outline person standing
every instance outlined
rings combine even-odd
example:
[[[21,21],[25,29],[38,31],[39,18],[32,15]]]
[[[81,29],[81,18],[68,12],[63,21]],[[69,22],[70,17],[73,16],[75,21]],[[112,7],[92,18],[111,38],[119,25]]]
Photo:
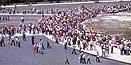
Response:
[[[21,47],[20,41],[18,37],[17,36],[15,40],[18,47]]]
[[[80,43],[80,39],[79,41],[78,39],[77,44],[79,48],[79,52],[81,53],[81,50],[82,48]]]
[[[111,55],[111,45],[109,45],[109,58]]]
[[[37,53],[37,44],[35,42],[33,46],[32,44],[33,52],[36,53]]]
[[[2,34],[6,36],[4,26],[2,29]]]
[[[85,52],[82,57],[83,58],[83,62],[81,63],[86,64],[86,60],[85,55],[86,57]]]
[[[75,45],[77,40],[77,38],[75,36],[72,41],[73,45]]]
[[[44,40],[40,39],[40,42],[42,46],[42,49],[46,49],[45,48],[43,44],[43,41]]]
[[[89,55],[87,55],[87,65],[88,63],[91,64],[91,60]]]
[[[38,53],[39,46],[38,42],[37,42],[32,45],[36,44],[36,53]]]
[[[114,45],[112,43],[111,48],[111,53],[113,54],[114,49]]]
[[[127,46],[126,49],[126,55],[130,55],[130,47]]]
[[[39,35],[40,31],[40,27],[38,26],[36,26],[37,32]]]
[[[43,51],[42,47],[42,43],[38,43],[38,53],[43,54],[43,52],[42,49]]]
[[[105,49],[102,49],[102,57],[106,57],[106,54]]]
[[[64,49],[67,50],[67,41],[64,45]]]
[[[71,38],[69,37],[67,37],[67,43],[70,47],[71,45]]]
[[[65,38],[64,42],[65,44],[64,45],[64,49],[67,50],[67,40]]]
[[[48,41],[46,39],[47,45],[47,49],[51,48],[51,47]]]
[[[1,42],[2,38],[0,38],[0,45],[2,48],[2,43]]]
[[[23,28],[24,32],[26,32],[26,25],[24,25]]]
[[[5,46],[4,36],[2,35],[1,41],[0,44],[1,46]]]
[[[100,58],[99,53],[97,50],[96,61],[96,62],[100,62]]]
[[[36,8],[34,6],[32,9],[32,10],[33,15],[36,11]]]
[[[1,21],[1,16],[0,18],[0,23]]]
[[[23,34],[23,41],[26,41],[26,35],[24,31]]]
[[[9,35],[8,40],[8,44],[12,43],[11,42],[11,35]]]
[[[55,43],[59,44],[59,39],[60,38],[56,37]]]
[[[29,30],[29,34],[31,34],[32,28],[31,29],[32,25],[33,24],[29,24],[28,26]]]
[[[84,53],[83,50],[80,54],[79,60],[80,58],[80,63],[83,63],[83,59],[84,61],[83,57]]]
[[[34,39],[35,39],[33,35],[31,39],[32,41],[32,45],[34,45],[35,44]]]
[[[11,38],[11,46],[14,45],[15,47],[15,40],[13,35]]]
[[[24,16],[21,17],[21,22],[24,23]]]

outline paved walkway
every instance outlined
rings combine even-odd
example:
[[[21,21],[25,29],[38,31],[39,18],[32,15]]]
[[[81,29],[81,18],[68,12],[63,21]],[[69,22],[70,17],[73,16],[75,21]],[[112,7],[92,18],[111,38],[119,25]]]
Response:
[[[120,50],[119,49],[115,49],[114,54],[110,54],[112,55],[109,57],[107,57],[107,58],[115,60],[124,62],[129,63],[131,63],[131,56],[127,56],[125,55],[121,56],[120,54]],[[86,52],[91,54],[96,55],[96,51],[91,51],[83,50]],[[44,35],[50,39],[52,39],[52,36],[48,36],[44,34],[40,34],[40,35]],[[31,35],[33,34],[29,34],[27,35]],[[63,44],[62,41],[61,44]],[[99,50],[100,52],[102,51],[100,50]],[[79,49],[78,47],[77,49]],[[72,4],[72,3],[71,2],[71,4]],[[77,4],[78,4],[78,3],[77,2]],[[79,2],[79,4],[80,4],[80,3]],[[17,35],[18,35],[18,34],[17,33]]]
[[[29,41],[25,41],[23,42],[22,40],[21,48],[13,46],[10,46],[8,45],[4,47],[0,47],[0,65],[66,65],[68,64],[64,64],[65,57],[68,56],[70,63],[70,65],[86,65],[88,64],[80,64],[79,61],[78,56],[79,58],[79,54],[77,55],[75,55],[71,54],[72,49],[70,48],[69,48],[66,50],[65,51],[62,45],[60,45],[56,44],[49,39],[50,38],[51,38],[51,36],[48,36],[44,34],[35,34],[35,42],[36,42],[40,41],[38,40],[42,38],[44,42],[44,47],[45,45],[46,50],[42,50],[44,51],[44,54],[41,54],[33,53],[31,43],[31,38],[30,36],[34,35],[32,34],[27,34],[27,40]],[[93,63],[88,65],[92,65],[129,65],[124,63],[113,61],[114,60],[110,60],[102,58],[101,57],[101,61],[104,61],[101,63],[97,63],[95,60],[95,56],[90,55],[91,61]],[[47,49],[46,42],[45,40],[48,40],[52,48],[51,49]],[[21,34],[17,34],[14,36],[18,36],[20,39],[21,41],[22,39]],[[49,38],[45,38],[48,37],[49,37]]]
[[[131,63],[131,56],[129,55],[130,56],[124,55],[120,55],[120,50],[116,48],[114,48],[114,53],[110,55],[112,56],[110,56],[105,58],[118,61],[126,63]],[[53,40],[54,42],[54,40],[52,35],[48,35],[40,33],[41,34],[35,34],[36,35],[35,36],[39,35],[43,35],[50,39],[51,40]],[[98,51],[96,51],[82,50],[90,54],[95,55],[96,55],[96,52]],[[100,54],[100,56],[102,51],[99,46],[97,46],[97,50],[98,50]],[[30,36],[34,35],[34,34],[30,34],[26,33],[28,35],[26,36]],[[17,34],[14,36],[22,36],[22,34]],[[64,45],[61,41],[60,44]],[[76,49],[79,50],[78,46]],[[69,46],[67,46],[71,48],[73,47]]]
[[[108,57],[105,57],[105,58],[118,61],[131,64],[131,56],[129,55],[130,56],[124,55],[120,55],[120,50],[116,48],[115,47],[113,52],[115,52]],[[90,54],[95,55],[96,55],[97,51],[96,51],[82,50]],[[52,39],[53,36],[49,35],[45,35],[47,38]],[[97,49],[99,52],[101,56],[102,49],[101,51],[100,47],[96,47],[100,49]],[[61,41],[60,44],[64,45]],[[76,49],[79,50],[78,46]],[[67,46],[71,48],[73,47],[69,46]]]

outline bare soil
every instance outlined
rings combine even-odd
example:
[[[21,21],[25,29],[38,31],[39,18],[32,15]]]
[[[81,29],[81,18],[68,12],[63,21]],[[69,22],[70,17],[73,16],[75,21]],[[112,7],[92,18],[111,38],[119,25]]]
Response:
[[[131,29],[131,13],[123,12],[123,13],[109,14],[101,14],[99,15],[95,18],[88,20],[85,21],[84,24],[86,27],[92,28],[92,27],[97,31],[103,32],[109,34],[124,34],[124,33],[127,29]]]

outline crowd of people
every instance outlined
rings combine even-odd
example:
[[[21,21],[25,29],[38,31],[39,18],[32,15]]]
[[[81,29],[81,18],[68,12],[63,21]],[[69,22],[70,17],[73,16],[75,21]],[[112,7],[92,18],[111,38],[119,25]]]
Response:
[[[39,42],[34,42],[34,36],[32,36],[32,40],[33,52],[37,53],[44,54],[44,51],[42,51],[46,49],[44,45],[42,44],[45,44],[43,40],[41,38]],[[51,48],[49,41],[46,40],[47,46],[46,45],[47,49],[49,49]]]
[[[18,9],[20,8],[16,6],[13,8],[2,8],[4,9],[0,10],[0,13],[4,13],[8,14],[6,13],[11,14],[26,14],[24,15],[29,14],[38,14],[49,13],[48,9],[47,11],[43,10],[39,10],[32,6],[31,5],[29,9],[22,9],[24,10]]]
[[[2,21],[6,22],[4,21],[9,21],[9,16],[0,16],[0,22],[4,22]]]
[[[81,54],[82,50],[98,50],[97,47],[97,46],[101,47],[102,51],[102,55],[103,57],[110,56],[111,53],[113,53],[113,48],[115,47],[119,48],[121,52],[120,54],[123,55],[123,54],[130,55],[131,51],[131,41],[124,38],[122,39],[118,36],[117,35],[114,39],[111,35],[107,35],[102,32],[97,32],[93,27],[91,28],[84,28],[82,22],[88,19],[96,17],[98,14],[109,13],[116,13],[120,12],[127,11],[131,10],[131,4],[121,4],[119,5],[113,5],[109,6],[107,5],[88,8],[83,5],[80,7],[72,9],[62,10],[53,10],[53,15],[49,17],[45,17],[41,19],[39,23],[37,24],[30,23],[29,25],[25,25],[22,20],[22,24],[21,24],[17,26],[7,26],[3,27],[2,34],[7,34],[11,35],[8,37],[12,37],[15,33],[19,33],[24,35],[26,31],[27,32],[30,34],[35,34],[44,33],[48,35],[53,35],[54,38],[56,43],[59,44],[59,42],[63,42],[64,46],[64,47],[67,51],[67,46],[73,46],[73,49],[72,54],[76,54],[76,47],[78,47]],[[41,51],[43,46],[42,43],[42,39],[40,39],[40,43],[33,43],[34,41],[32,42],[33,46],[34,52],[40,53],[44,53]],[[100,62],[99,57],[99,52],[98,52],[97,53],[96,61],[99,62]],[[50,48],[52,48],[51,47],[47,40],[47,47]],[[80,63],[85,63],[85,61],[80,61]],[[90,63],[91,63],[89,58],[88,61]],[[2,42],[2,40],[0,41]],[[0,43],[2,44],[4,43]],[[80,59],[82,59],[81,57]],[[82,55],[83,57],[83,54]]]
[[[8,45],[12,46],[21,47],[21,39],[20,41],[19,37],[15,36],[12,36],[8,38],[8,42],[6,41],[5,40],[6,37],[2,35],[2,37],[0,39],[0,46],[3,47]]]
[[[130,55],[131,51],[131,41],[123,38],[123,39],[118,36],[113,37],[112,35],[105,35],[104,33],[95,31],[95,29],[93,28],[84,28],[82,24],[81,23],[86,20],[92,18],[96,17],[98,15],[96,14],[111,13],[116,13],[120,12],[127,11],[131,10],[131,5],[129,4],[119,4],[121,5],[104,6],[93,7],[91,8],[87,8],[84,6],[72,9],[66,10],[58,10],[54,11],[54,12],[53,16],[47,18],[43,18],[39,23],[39,25],[41,29],[42,32],[47,34],[48,33],[52,35],[53,35],[56,40],[56,43],[63,42],[65,43],[64,48],[67,49],[67,45],[71,46],[73,45],[74,50],[73,48],[72,54],[77,53],[75,52],[74,51],[76,46],[78,46],[80,48],[80,52],[82,50],[88,49],[86,50],[97,50],[96,46],[100,46],[102,49],[102,55],[103,57],[110,56],[111,53],[113,53],[113,48],[115,47],[120,48],[122,56],[123,54]]]

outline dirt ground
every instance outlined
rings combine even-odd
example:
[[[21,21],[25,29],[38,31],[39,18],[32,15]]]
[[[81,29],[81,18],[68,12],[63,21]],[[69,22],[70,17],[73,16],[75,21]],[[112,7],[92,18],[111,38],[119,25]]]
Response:
[[[108,14],[101,14],[99,15],[95,18],[88,20],[87,19],[84,23],[85,27],[87,27],[92,28],[92,27],[97,31],[103,32],[107,34],[113,34],[111,35],[116,34],[124,34],[125,31],[130,30],[131,30],[131,12],[120,12],[122,13]]]

